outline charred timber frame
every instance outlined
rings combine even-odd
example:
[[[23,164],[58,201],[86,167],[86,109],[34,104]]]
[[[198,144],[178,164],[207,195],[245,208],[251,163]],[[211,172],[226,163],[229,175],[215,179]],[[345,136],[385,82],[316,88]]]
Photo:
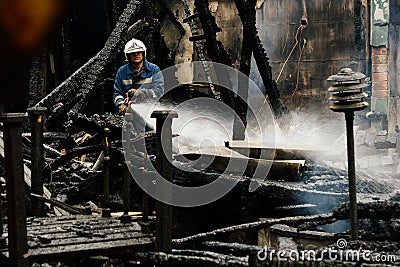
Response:
[[[26,217],[25,188],[23,165],[22,129],[22,123],[26,116],[22,113],[4,113],[0,116],[0,120],[4,122],[5,126],[4,137],[4,146],[5,154],[4,161],[7,197],[8,237],[8,243],[9,257],[11,266],[28,266],[28,261],[27,257],[28,249],[27,240]]]
[[[228,66],[232,66],[232,62],[230,57],[224,48],[221,42],[216,40],[216,33],[222,30],[216,25],[215,18],[211,13],[209,9],[209,4],[208,0],[195,0],[194,4],[199,15],[199,19],[202,26],[203,30],[206,40],[206,45],[205,45],[208,55],[213,62],[217,62]],[[224,88],[220,88],[221,99],[225,103],[230,107],[235,110],[234,96],[232,92]],[[220,82],[220,84],[229,84],[229,82]],[[217,77],[220,79],[224,79],[227,77]]]
[[[153,62],[155,58],[155,43],[156,31],[159,31],[160,29],[158,22],[156,19],[155,15],[156,11],[155,12],[156,1],[154,0],[144,0],[142,7],[144,10],[145,17],[145,21],[150,24],[149,25],[148,30],[147,30],[145,39],[146,39],[147,56],[146,56],[149,60],[149,61]]]
[[[256,0],[247,0],[245,4],[244,17],[242,21],[243,27],[243,35],[241,52],[240,57],[240,66],[239,70],[247,77],[251,76],[250,75],[251,63],[251,58],[253,47],[255,42],[256,30],[256,14],[255,10]],[[238,81],[238,94],[235,98],[235,103],[236,111],[241,121],[240,123],[235,115],[234,119],[233,136],[233,140],[245,140],[245,131],[247,124],[247,109],[248,87],[249,89],[248,79],[243,79],[245,78],[239,74]]]
[[[269,63],[269,59],[260,39],[257,29],[255,29],[254,41],[253,46],[253,54],[260,74],[267,94],[271,105],[273,110],[276,117],[279,117],[283,114],[287,112],[287,108],[280,100],[280,94],[277,88],[276,82],[272,79],[272,69]],[[246,17],[245,19],[246,13],[245,0],[234,0],[240,17],[243,23],[245,23]]]
[[[187,237],[173,240],[173,244],[176,246],[182,245],[187,242],[196,242],[214,240],[219,237],[236,232],[251,230],[257,230],[264,229],[270,226],[275,224],[294,223],[303,223],[313,221],[327,221],[331,222],[334,217],[332,213],[326,214],[305,216],[289,217],[283,218],[261,219],[259,221],[243,224],[222,228],[213,231],[196,234],[192,236]]]

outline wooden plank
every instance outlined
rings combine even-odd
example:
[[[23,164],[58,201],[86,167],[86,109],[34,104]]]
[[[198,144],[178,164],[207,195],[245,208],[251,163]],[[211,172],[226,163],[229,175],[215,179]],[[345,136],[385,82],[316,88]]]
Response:
[[[68,260],[79,258],[83,256],[100,255],[106,256],[111,255],[125,255],[125,256],[129,253],[140,251],[154,250],[153,246],[154,247],[152,238],[145,237],[141,238],[133,239],[121,241],[110,241],[90,244],[90,247],[86,244],[71,245],[59,247],[43,248],[29,250],[28,254],[29,254],[28,258],[30,261],[55,259],[59,260],[64,259],[70,259]]]
[[[124,224],[115,218],[104,218],[96,216],[86,215],[71,215],[73,216],[45,218],[33,218],[28,226],[28,239],[31,246],[28,252],[30,261],[47,261],[50,259],[65,259],[78,258],[83,256],[98,255],[124,255],[125,253],[149,250],[154,247],[153,234],[139,232],[141,228],[137,222],[133,222]],[[45,244],[40,243],[38,237],[51,240]],[[0,252],[4,255],[8,255],[7,249],[2,249]],[[38,247],[34,247],[36,241]],[[7,231],[4,235],[7,236]]]
[[[104,231],[102,230],[111,231],[121,231],[121,229],[124,229],[124,231],[139,231],[141,230],[140,226],[136,224],[128,225],[119,224],[109,225],[101,225],[97,226],[92,224],[93,225],[81,225],[75,226],[61,225],[54,227],[44,227],[33,229],[28,228],[28,235],[35,236],[33,235],[37,235],[62,234],[68,232],[72,232],[79,229],[79,228],[86,227],[90,227],[91,232],[92,231]]]
[[[259,175],[266,176],[265,178],[273,180],[279,180],[294,181],[299,178],[305,165],[305,160],[271,160],[248,158],[227,148],[215,147],[210,148],[192,149],[193,152],[183,154],[175,155],[175,159],[181,161],[186,162],[194,168],[200,170],[207,169],[221,172],[237,174],[244,174],[252,177],[257,169]],[[187,148],[180,151],[190,151],[192,148]],[[200,150],[201,154],[197,152],[195,152]],[[200,158],[201,156],[201,160],[197,160]]]
[[[89,215],[86,215],[86,218],[77,218],[73,219],[73,218],[63,221],[55,220],[48,219],[42,220],[33,224],[28,224],[28,230],[31,231],[43,229],[44,224],[48,230],[57,228],[58,227],[78,227],[83,226],[100,227],[98,228],[105,227],[111,227],[109,228],[115,227],[126,226],[127,224],[120,223],[119,219],[113,218],[107,218],[97,217]]]
[[[251,158],[258,158],[270,160],[272,159],[277,160],[296,160],[311,159],[316,157],[327,152],[328,151],[307,148],[308,147],[296,146],[284,147],[284,145],[270,146],[263,144],[253,142],[235,141],[230,141],[227,143],[227,147],[243,155],[247,155]]]
[[[150,234],[146,234],[138,232],[125,232],[123,233],[118,233],[106,235],[104,237],[99,235],[94,235],[90,237],[88,236],[80,236],[76,235],[69,238],[63,239],[57,239],[53,240],[49,243],[41,245],[40,248],[47,248],[54,247],[52,248],[74,245],[78,245],[83,244],[88,246],[92,246],[94,244],[98,243],[102,243],[110,241],[115,241],[113,242],[128,240],[132,239],[145,238],[145,237],[150,238],[153,236]],[[31,249],[35,250],[36,248]]]
[[[220,146],[207,147],[189,146],[184,146],[180,148],[179,149],[179,154],[183,155],[187,154],[191,154],[195,155],[196,154],[221,156],[230,157],[243,158],[247,158],[241,154],[234,151],[228,148]]]
[[[74,231],[72,230],[65,230],[61,232],[52,232],[46,233],[45,231],[41,232],[28,232],[28,237],[36,237],[40,236],[42,238],[53,240],[58,239],[56,240],[60,240],[75,237],[79,235]],[[139,232],[141,230],[140,227],[132,226],[130,227],[108,228],[103,228],[91,229],[90,231],[95,235],[103,234],[106,235],[111,235],[119,233],[135,232]]]

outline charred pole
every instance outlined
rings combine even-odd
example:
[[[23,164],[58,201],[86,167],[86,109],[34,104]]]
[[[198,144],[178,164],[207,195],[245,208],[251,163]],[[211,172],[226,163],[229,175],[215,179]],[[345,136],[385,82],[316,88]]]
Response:
[[[236,111],[241,121],[239,122],[236,116],[234,120],[233,135],[233,140],[245,140],[245,131],[247,124],[247,107],[248,90],[249,86],[247,78],[250,76],[251,64],[252,49],[254,45],[255,41],[255,37],[257,33],[256,28],[256,15],[255,8],[256,0],[248,0],[245,4],[244,17],[243,22],[243,35],[241,52],[240,65],[239,71],[245,76],[239,75],[238,80],[238,94],[235,98],[235,103]]]
[[[272,69],[269,63],[269,59],[267,54],[256,29],[254,37],[253,50],[253,54],[260,74],[266,91],[265,92],[268,98],[273,110],[276,117],[280,117],[282,115],[287,112],[287,108],[280,100],[280,92],[278,91],[276,82],[272,79]],[[243,23],[245,20],[245,0],[234,0],[240,17]]]
[[[220,63],[228,66],[232,66],[232,61],[229,55],[224,48],[221,42],[217,40],[216,36],[217,32],[223,31],[216,25],[215,17],[211,13],[209,9],[209,4],[208,0],[195,0],[194,2],[203,31],[206,42],[205,48],[210,59],[214,62]],[[220,93],[222,101],[230,107],[235,110],[235,106],[233,93],[231,91],[224,88],[220,88]],[[229,84],[229,81],[221,81],[220,84]],[[220,79],[226,79],[226,77],[217,77]]]
[[[4,161],[7,199],[8,237],[8,245],[9,257],[11,266],[28,266],[28,260],[26,256],[28,252],[27,238],[26,217],[25,187],[23,165],[22,125],[23,120],[27,117],[22,113],[4,113],[0,116],[0,120],[4,123],[5,128],[4,133],[4,153],[5,151]]]
[[[177,113],[167,110],[160,110],[152,112],[151,116],[152,118],[156,118],[156,133],[157,137],[156,144],[156,170],[167,180],[167,184],[158,186],[157,189],[162,197],[171,201],[172,195],[172,189],[168,183],[172,182],[172,167],[171,163],[172,159],[172,131],[171,127],[172,123],[172,119],[178,117]],[[172,252],[172,205],[158,201],[156,203],[156,213],[157,217],[156,222],[156,251],[160,251],[168,253]]]
[[[43,141],[43,135],[44,115],[48,108],[40,107],[34,107],[28,109],[28,113],[30,118],[31,126],[32,145],[31,156],[32,161],[31,168],[31,189],[32,193],[37,194],[42,196],[44,191],[43,188],[43,174],[44,164]],[[36,199],[32,199],[32,206],[33,214],[39,217],[43,215],[43,201]]]
[[[159,31],[159,25],[157,19],[156,21],[155,13],[156,15],[155,7],[156,3],[155,0],[144,0],[142,7],[145,15],[145,20],[149,25],[149,26],[146,30],[146,35],[145,39],[147,51],[147,55],[146,57],[152,62],[154,62],[155,58],[155,45],[156,41],[155,38],[157,34],[156,32]]]

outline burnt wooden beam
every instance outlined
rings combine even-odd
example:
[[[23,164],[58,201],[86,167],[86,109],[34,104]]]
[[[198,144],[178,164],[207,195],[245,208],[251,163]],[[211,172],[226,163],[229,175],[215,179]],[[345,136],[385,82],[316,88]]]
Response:
[[[69,151],[64,155],[62,155],[56,159],[50,164],[50,169],[54,170],[66,163],[77,156],[79,156],[90,153],[100,152],[104,150],[106,146],[104,145],[106,144],[97,144],[99,145],[95,145],[83,147],[78,147],[74,148]]]
[[[90,132],[94,131],[95,132],[100,133],[104,132],[104,129],[107,128],[109,129],[111,134],[115,134],[119,139],[121,135],[121,130],[124,122],[124,118],[118,115],[108,113],[100,115],[96,114],[88,117],[87,115],[80,113],[72,112],[68,112],[68,117],[72,122],[75,127],[86,130]]]
[[[205,241],[203,242],[202,242],[198,245],[199,249],[202,249],[219,253],[226,254],[231,254],[237,256],[247,256],[251,253],[258,252],[264,249],[264,247],[254,245],[250,245],[238,243],[228,243],[216,241]]]
[[[150,60],[148,61],[154,62],[155,56],[155,49],[156,39],[155,39],[158,34],[160,30],[159,23],[156,19],[156,9],[155,11],[156,5],[156,1],[154,0],[144,0],[142,7],[144,15],[144,17],[149,26],[147,29],[144,42],[145,40],[147,50],[146,53],[146,57]]]
[[[243,35],[241,52],[240,57],[240,65],[239,70],[246,76],[239,75],[238,80],[238,94],[235,98],[235,106],[238,117],[234,116],[233,136],[233,140],[245,140],[245,132],[247,124],[247,110],[248,108],[247,103],[249,83],[248,77],[250,76],[251,64],[252,49],[254,45],[255,41],[255,37],[257,33],[256,28],[256,12],[255,10],[256,0],[247,0],[245,3],[244,17],[242,21],[243,27]]]
[[[359,219],[363,219],[368,218],[372,219],[389,220],[395,218],[400,218],[400,202],[388,201],[375,201],[377,202],[361,203],[357,203],[357,214]],[[335,217],[342,219],[348,219],[350,215],[350,206],[348,201],[344,203],[340,203],[338,207],[334,209],[333,213]]]
[[[209,0],[195,0],[194,4],[199,15],[199,19],[206,39],[206,43],[205,47],[207,51],[207,54],[212,61],[220,63],[228,66],[232,66],[232,61],[229,55],[220,41],[217,40],[216,34],[221,30],[216,23],[215,18],[211,13],[209,9]],[[226,89],[221,87],[220,90],[221,100],[235,111],[234,95],[232,91]],[[220,84],[230,85],[230,80],[224,80],[228,78],[223,76],[217,78],[221,80]],[[232,85],[227,87],[232,88]]]
[[[28,112],[31,124],[32,139],[31,160],[31,191],[36,194],[43,195],[43,172],[44,164],[43,141],[43,126],[45,122],[44,115],[47,109],[43,107],[37,107],[35,108],[29,108]],[[43,204],[41,201],[32,200],[32,208],[34,216],[44,216]]]
[[[23,160],[22,131],[22,123],[26,116],[22,113],[4,113],[0,116],[0,120],[5,124],[4,135],[4,160],[7,200],[8,247],[9,257],[12,266],[29,266],[28,261],[26,256],[28,252],[26,222],[26,205]]]
[[[261,77],[270,103],[274,112],[275,116],[279,117],[287,112],[287,108],[280,100],[280,93],[275,82],[272,77],[272,69],[269,63],[269,59],[265,50],[263,46],[257,30],[254,37],[255,42],[253,44],[253,54]],[[240,17],[243,23],[245,20],[246,13],[245,10],[245,0],[234,0]]]
[[[85,214],[85,212],[69,205],[54,199],[50,199],[34,193],[31,193],[31,196],[36,200],[42,201],[46,203],[48,203],[64,210],[70,213],[71,214]]]
[[[31,107],[33,106],[42,99],[46,96],[46,86],[47,80],[46,76],[47,72],[47,54],[44,50],[33,58],[31,64],[29,84],[29,101],[28,106]]]
[[[182,251],[176,250],[171,253],[153,252],[145,252],[135,253],[134,256],[135,259],[146,264],[153,264],[165,266],[206,266],[210,267],[223,266],[248,266],[247,258],[243,257],[237,257],[229,255],[225,255],[213,252],[203,251]]]
[[[183,244],[187,242],[196,242],[208,240],[214,240],[222,236],[233,233],[238,232],[252,230],[257,230],[264,229],[272,225],[276,224],[295,223],[300,224],[305,222],[314,221],[321,221],[325,220],[330,221],[333,217],[333,213],[328,213],[330,214],[326,214],[307,216],[300,216],[283,218],[261,219],[259,221],[237,225],[232,226],[218,229],[211,231],[197,234],[183,238],[173,240],[173,244],[177,246]]]

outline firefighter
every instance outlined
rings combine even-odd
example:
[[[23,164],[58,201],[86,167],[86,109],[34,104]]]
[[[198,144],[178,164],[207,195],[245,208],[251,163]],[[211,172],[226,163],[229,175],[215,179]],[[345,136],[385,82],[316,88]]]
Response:
[[[138,103],[144,100],[159,98],[163,93],[164,90],[163,85],[163,78],[159,67],[146,59],[146,47],[143,42],[137,39],[132,39],[126,43],[124,50],[125,57],[128,63],[120,67],[115,77],[114,84],[113,99],[119,115],[124,115],[128,106],[128,102]]]

